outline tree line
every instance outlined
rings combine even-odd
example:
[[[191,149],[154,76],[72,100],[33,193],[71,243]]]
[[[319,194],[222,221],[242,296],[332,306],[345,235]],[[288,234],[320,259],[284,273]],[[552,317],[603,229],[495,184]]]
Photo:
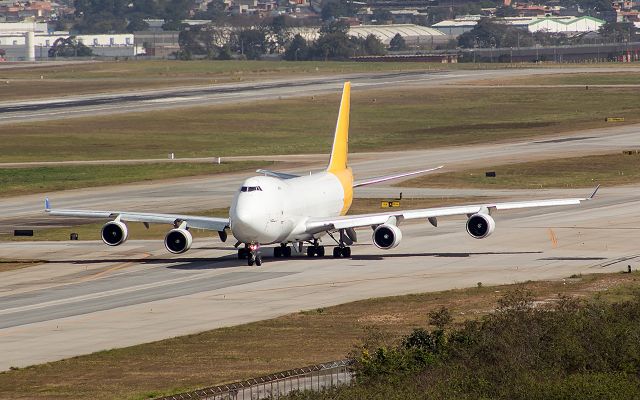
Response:
[[[335,20],[325,23],[320,29],[318,38],[314,40],[307,40],[299,33],[294,33],[293,26],[288,24],[289,18],[281,15],[256,25],[243,28],[222,27],[212,24],[190,28],[181,32],[179,38],[180,50],[176,56],[181,59],[203,58],[210,59],[228,59],[234,56],[249,59],[259,59],[266,54],[281,54],[285,60],[344,60],[355,56],[374,55],[382,55],[386,53],[385,45],[374,35],[368,35],[365,39],[348,35],[349,25],[339,20]]]

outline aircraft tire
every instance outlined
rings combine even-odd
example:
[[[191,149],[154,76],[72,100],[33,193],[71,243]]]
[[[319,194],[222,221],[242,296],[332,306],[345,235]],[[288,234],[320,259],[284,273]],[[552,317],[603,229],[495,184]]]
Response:
[[[262,259],[260,255],[258,255],[255,260],[256,267],[257,266],[261,266],[262,264]]]
[[[350,247],[344,247],[341,252],[343,257],[348,258],[352,257],[351,256],[351,251]]]
[[[278,258],[283,256],[283,249],[280,247],[275,247],[274,250],[273,254],[274,258]]]
[[[292,256],[292,251],[291,247],[288,246],[283,248],[284,257],[289,258]]]
[[[324,257],[325,255],[325,250],[324,246],[318,246],[316,250],[316,253],[318,257]]]

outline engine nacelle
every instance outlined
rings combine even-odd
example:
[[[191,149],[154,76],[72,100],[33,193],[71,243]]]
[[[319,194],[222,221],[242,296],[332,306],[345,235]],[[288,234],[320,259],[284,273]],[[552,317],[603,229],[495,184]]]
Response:
[[[193,242],[193,238],[191,234],[188,230],[184,229],[176,228],[168,232],[166,236],[164,241],[166,249],[170,252],[174,254],[180,254],[185,252],[190,249]]]
[[[400,229],[394,225],[384,224],[377,227],[374,231],[372,240],[376,247],[386,250],[391,249],[397,246],[400,242],[402,238],[402,233]]]
[[[115,220],[106,223],[102,228],[101,235],[102,239],[104,243],[110,246],[117,246],[123,243],[127,240],[128,236],[128,230],[126,224],[120,221]]]
[[[466,229],[469,235],[477,239],[482,239],[487,237],[493,233],[495,229],[495,221],[490,215],[477,213],[471,216],[468,220],[466,225]]]

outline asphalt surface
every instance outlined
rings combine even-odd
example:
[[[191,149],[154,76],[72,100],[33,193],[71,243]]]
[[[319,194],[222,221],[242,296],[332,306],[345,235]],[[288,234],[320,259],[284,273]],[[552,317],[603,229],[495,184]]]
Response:
[[[0,370],[60,359],[110,348],[126,346],[365,298],[475,286],[479,281],[486,285],[538,279],[560,279],[579,273],[619,271],[638,264],[640,256],[635,240],[640,224],[638,186],[602,188],[598,198],[579,207],[527,210],[497,214],[497,231],[487,239],[475,240],[466,235],[463,218],[442,218],[437,229],[425,222],[402,225],[404,238],[399,247],[385,252],[370,245],[371,229],[359,230],[360,243],[352,248],[352,259],[308,259],[302,256],[287,260],[269,258],[272,250],[264,247],[265,263],[262,268],[248,267],[234,258],[233,239],[224,244],[216,238],[196,241],[192,250],[182,256],[168,255],[161,241],[140,241],[133,239],[113,249],[97,242],[0,242],[1,257],[47,260],[46,264],[0,273]],[[354,155],[351,160],[357,179],[445,164],[448,170],[510,162],[592,154],[635,148],[640,141],[640,126],[616,126],[607,129],[505,144],[473,146],[416,151]],[[251,174],[243,173],[53,193],[47,193],[55,206],[69,208],[123,209],[144,211],[173,212],[215,208],[227,204],[243,178]],[[514,190],[416,189],[383,186],[357,189],[357,197],[388,197],[402,191],[407,196],[441,197],[474,195],[514,199],[588,195],[589,190]],[[14,227],[16,222],[47,224],[42,212],[43,195],[3,199],[0,227]],[[301,156],[315,168],[321,168],[327,155]]]

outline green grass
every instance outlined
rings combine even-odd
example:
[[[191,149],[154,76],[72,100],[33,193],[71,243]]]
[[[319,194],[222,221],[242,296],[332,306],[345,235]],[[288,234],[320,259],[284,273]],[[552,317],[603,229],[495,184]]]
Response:
[[[320,97],[307,97],[238,105],[203,107],[177,110],[17,124],[0,126],[0,151],[5,162],[21,161],[162,158],[173,151],[180,157],[316,153],[328,153],[331,145],[339,101],[339,94]],[[350,150],[354,152],[430,148],[441,146],[496,142],[606,126],[604,118],[611,115],[626,117],[626,123],[640,122],[640,115],[636,89],[604,88],[593,89],[586,97],[584,89],[574,88],[545,89],[541,88],[519,89],[439,88],[396,91],[353,91],[352,96]]]
[[[519,163],[493,166],[456,172],[426,175],[403,182],[398,186],[409,187],[460,187],[483,188],[538,188],[593,187],[597,184],[605,186],[611,186],[636,183],[640,182],[640,155],[625,155],[620,153],[579,157],[572,157],[534,162]],[[496,178],[490,178],[485,176],[485,171],[496,171]]]
[[[90,165],[79,165],[19,168],[0,168],[0,186],[4,190],[0,193],[0,197],[4,197],[20,195],[90,187],[115,185],[127,183],[202,175],[207,175],[247,170],[251,170],[273,164],[267,161],[233,162],[220,164],[206,163],[178,163],[120,164]]]
[[[29,398],[56,399],[86,398],[99,399],[143,399],[150,393],[157,395],[166,394],[209,386],[344,357],[370,332],[378,331],[391,340],[399,338],[417,327],[425,326],[428,313],[445,306],[452,312],[456,326],[492,312],[502,294],[515,286],[507,285],[372,299],[311,311],[304,311],[269,320],[220,329],[119,349],[115,349],[0,373],[0,398],[23,399]],[[561,294],[582,297],[601,293],[605,300],[614,287],[616,299],[622,294],[630,294],[638,285],[638,274],[623,274],[589,275],[579,279],[545,282],[528,282],[517,286],[531,291],[539,300],[556,299]]]

